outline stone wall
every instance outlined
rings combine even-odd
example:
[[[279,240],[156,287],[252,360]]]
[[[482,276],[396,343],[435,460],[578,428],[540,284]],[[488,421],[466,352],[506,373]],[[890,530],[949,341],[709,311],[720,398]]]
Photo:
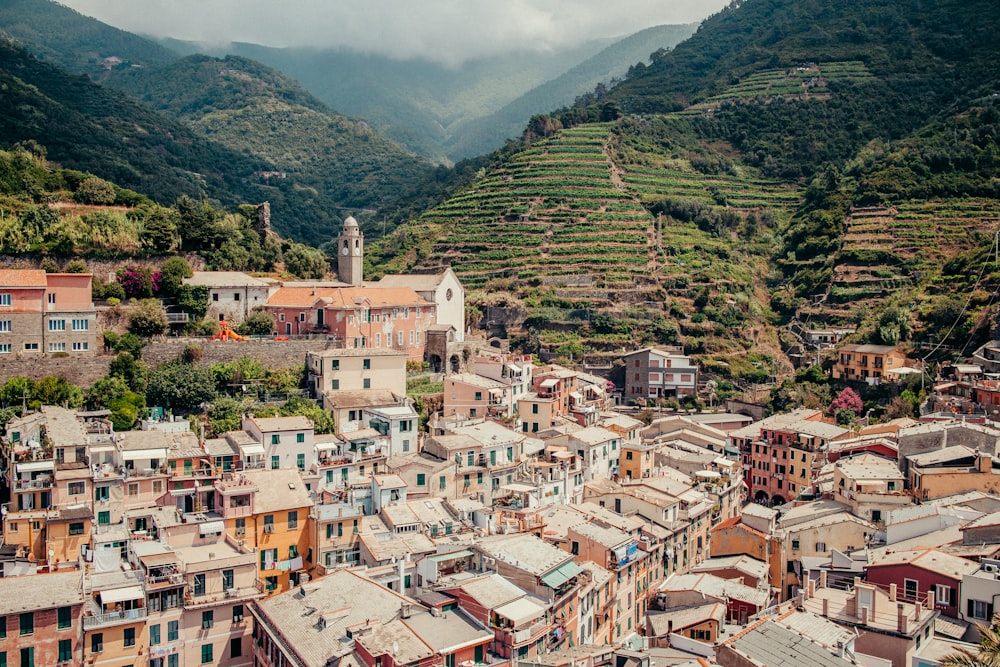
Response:
[[[304,364],[306,351],[321,351],[333,346],[335,342],[324,338],[283,341],[268,339],[229,342],[208,340],[204,338],[169,338],[149,343],[143,350],[143,360],[152,366],[177,359],[188,345],[196,344],[201,347],[202,357],[199,363],[205,365],[233,361],[245,357],[257,359],[267,368],[291,368]],[[67,381],[82,387],[88,387],[106,374],[113,355],[95,357],[82,357],[78,356],[4,359],[0,367],[0,385],[15,376],[25,376],[36,380],[49,375],[63,376]]]

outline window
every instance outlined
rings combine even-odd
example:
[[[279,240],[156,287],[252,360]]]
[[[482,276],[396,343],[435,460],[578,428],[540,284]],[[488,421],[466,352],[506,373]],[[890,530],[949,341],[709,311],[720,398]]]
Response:
[[[110,511],[98,511],[98,525],[110,525]]]
[[[11,320],[0,320],[0,332],[11,332]]]
[[[177,640],[179,635],[179,621],[169,621],[167,625],[167,640],[168,642]]]
[[[298,520],[297,511],[289,511],[287,515],[287,521],[288,529],[296,529],[298,524]]]
[[[5,639],[7,635],[7,616],[0,616],[0,639]]]
[[[230,657],[234,658],[242,656],[242,638],[232,638],[230,641]]]
[[[223,589],[226,590],[232,589],[234,586],[234,570],[230,569],[222,570],[222,581]]]
[[[201,664],[208,664],[213,662],[213,644],[203,644],[201,647]]]
[[[446,476],[443,475],[439,477],[439,489],[443,491],[444,490],[446,489],[447,483]]]
[[[48,352],[52,353],[55,352],[66,352],[66,342],[50,342],[48,345]]]
[[[236,292],[233,295],[233,301],[240,301],[240,293]]]
[[[232,616],[233,623],[239,623],[243,621],[244,615],[244,609],[243,604],[233,605],[232,609],[233,617]]]
[[[193,587],[193,594],[196,596],[201,596],[205,595],[205,573],[194,574]]]
[[[333,379],[331,382],[331,389],[334,390],[338,390],[340,389],[339,384],[339,379]]]
[[[274,533],[274,515],[264,515],[264,533]]]
[[[235,521],[235,531],[236,537],[241,537],[245,536],[246,532],[246,522],[245,518],[237,518]]]
[[[363,381],[363,388],[366,389],[370,389],[371,387],[371,380],[368,378],[364,378]]]
[[[72,350],[77,352],[84,351],[89,351],[89,342],[83,341],[85,342],[72,342]]]
[[[171,654],[167,656],[167,667],[178,667],[179,663],[179,654]]]
[[[299,317],[299,321],[301,322],[305,322],[306,320],[306,313],[304,312],[300,312]]]
[[[539,412],[539,408],[538,404],[532,404],[532,413],[534,414],[538,414]]]
[[[57,613],[57,625],[58,629],[72,628],[72,611],[71,607],[59,607]],[[81,533],[82,531],[82,523],[81,526]]]
[[[817,542],[815,548],[816,551],[820,553],[825,553],[827,550],[825,542]]]
[[[799,539],[795,538],[791,540],[791,548],[794,550],[798,550],[800,547],[800,543]]]
[[[35,342],[27,343],[27,341],[24,345],[24,351],[39,351],[39,343]]]
[[[89,331],[89,321],[86,319],[72,319],[71,324],[73,331]]]
[[[935,602],[940,605],[950,606],[954,603],[953,590],[950,586],[939,584],[935,584]]]
[[[280,469],[280,456],[276,455],[271,455],[271,469]]]
[[[296,466],[300,471],[304,471],[305,465],[305,453],[297,453],[296,458]]]
[[[50,319],[48,322],[48,331],[53,332],[66,331],[66,319]]]
[[[34,647],[25,647],[20,649],[20,667],[35,667],[34,656]]]
[[[91,636],[91,653],[98,653],[103,652],[103,633],[96,633]]]
[[[81,495],[85,493],[85,482],[70,482],[68,485],[68,495]]]
[[[416,485],[421,487],[426,484],[426,475],[423,473],[418,473],[416,476]]]
[[[397,343],[398,347],[403,347],[404,345],[404,333],[403,331],[399,331],[397,337]]]
[[[896,491],[895,487],[896,485],[895,481],[888,481],[887,484],[887,490],[890,491]]]
[[[136,640],[135,638],[136,632],[134,627],[124,628],[123,643],[124,647],[131,647],[135,646]]]
[[[300,444],[305,443],[305,433],[297,433],[296,436],[296,443]]]
[[[0,294],[0,306],[12,306],[12,299],[11,294]]]
[[[265,579],[265,591],[269,593],[277,590],[278,584],[278,578],[275,574],[275,576],[267,576]]]
[[[56,294],[54,293],[48,293],[47,296],[47,302],[54,305],[56,302]]]
[[[979,620],[991,619],[993,615],[993,605],[989,603],[977,600],[969,599],[967,607],[967,616]]]
[[[279,445],[280,443],[281,438],[280,434],[272,434],[271,437],[271,445]]]
[[[202,616],[201,627],[204,629],[208,629],[213,627],[214,623],[214,611],[212,610],[202,611]]]
[[[160,637],[160,625],[156,624],[149,627],[150,639],[149,641],[151,646],[159,644],[161,640]]]
[[[298,557],[298,554],[297,545],[291,545],[289,548],[289,559],[294,559]]]
[[[72,651],[72,639],[65,639],[63,640],[59,640],[58,649],[58,660],[61,662],[67,662],[73,660]]]
[[[919,589],[919,584],[917,580],[908,579],[904,579],[904,596],[910,599],[914,599],[917,597]]]
[[[19,628],[19,635],[26,635],[33,634],[34,630],[34,619],[33,612],[20,613]]]
[[[871,510],[871,520],[874,522],[881,522],[882,519],[881,514],[881,510]]]

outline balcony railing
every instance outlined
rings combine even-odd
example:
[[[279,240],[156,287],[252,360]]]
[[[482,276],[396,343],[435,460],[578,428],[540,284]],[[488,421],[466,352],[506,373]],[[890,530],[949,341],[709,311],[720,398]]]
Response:
[[[221,591],[210,592],[205,595],[185,597],[183,606],[187,609],[196,609],[213,605],[230,600],[241,600],[257,598],[263,594],[264,590],[264,586],[261,581],[255,579],[253,584],[225,589]]]
[[[143,607],[141,608],[103,613],[94,613],[83,617],[84,630],[88,630],[106,626],[130,623],[142,620],[147,617],[147,609]]]
[[[18,479],[15,485],[15,490],[45,489],[52,488],[53,483],[51,479],[36,479],[32,480]]]

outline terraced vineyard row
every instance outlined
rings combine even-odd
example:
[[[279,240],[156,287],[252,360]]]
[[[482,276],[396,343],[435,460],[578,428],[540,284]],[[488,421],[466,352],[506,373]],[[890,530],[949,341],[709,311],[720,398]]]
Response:
[[[502,168],[495,171],[466,192],[423,216],[420,221],[454,230],[440,237],[423,267],[452,265],[470,289],[483,288],[490,279],[503,277],[519,279],[540,275],[555,276],[588,276],[626,285],[650,273],[651,217],[628,193],[615,186],[611,176],[611,165],[604,151],[609,131],[608,125],[590,125],[563,131],[558,137],[524,150]],[[605,306],[592,290],[578,300],[580,307]]]
[[[854,209],[847,220],[840,261],[835,268],[828,296],[824,304],[807,309],[807,314],[820,316],[830,322],[840,322],[849,317],[854,309],[887,299],[900,290],[913,287],[915,274],[933,275],[939,272],[943,263],[958,252],[972,248],[1000,228],[1000,212],[991,200],[956,200],[904,202],[894,207],[870,207]]]
[[[699,114],[717,108],[725,102],[756,98],[789,97],[812,98],[826,98],[830,94],[828,84],[834,81],[860,81],[873,78],[865,64],[859,61],[838,61],[829,63],[810,64],[788,69],[771,69],[754,72],[721,93],[689,107],[680,114]]]

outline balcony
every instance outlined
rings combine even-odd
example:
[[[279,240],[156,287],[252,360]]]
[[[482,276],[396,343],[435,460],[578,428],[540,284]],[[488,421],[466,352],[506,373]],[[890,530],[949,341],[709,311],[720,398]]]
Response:
[[[252,584],[212,592],[198,596],[185,596],[184,603],[184,609],[200,609],[231,601],[242,601],[260,598],[264,593],[264,586],[261,581],[255,579]]]
[[[47,489],[51,488],[53,484],[52,479],[44,477],[40,477],[38,478],[29,480],[27,479],[17,479],[14,488],[16,490],[24,490]]]
[[[551,623],[544,619],[528,627],[518,630],[512,630],[508,628],[500,628],[502,635],[501,641],[509,646],[517,647],[535,642],[543,635],[551,629]]]
[[[140,608],[102,613],[95,612],[88,614],[85,612],[83,619],[83,625],[85,630],[89,630],[98,628],[143,621],[147,616],[147,611],[145,607]]]

